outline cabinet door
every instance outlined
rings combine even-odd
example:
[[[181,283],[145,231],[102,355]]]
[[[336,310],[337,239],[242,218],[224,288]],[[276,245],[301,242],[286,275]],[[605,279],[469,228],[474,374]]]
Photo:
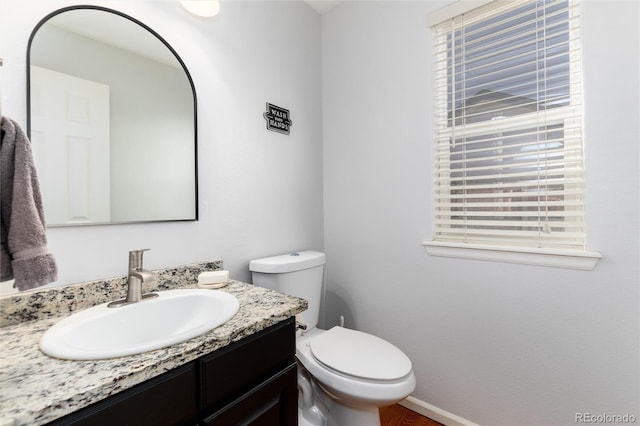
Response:
[[[290,365],[295,359],[295,323],[293,317],[243,339],[202,358],[201,364],[202,384],[201,409],[205,411],[205,415],[215,412],[270,378]]]
[[[196,363],[192,362],[134,387],[119,394],[115,395],[78,412],[71,414],[51,423],[53,425],[127,426],[194,425],[197,420],[197,406]]]
[[[209,426],[247,425],[258,426],[297,426],[297,367],[294,361],[289,367],[257,386],[252,390],[204,420],[204,425]]]

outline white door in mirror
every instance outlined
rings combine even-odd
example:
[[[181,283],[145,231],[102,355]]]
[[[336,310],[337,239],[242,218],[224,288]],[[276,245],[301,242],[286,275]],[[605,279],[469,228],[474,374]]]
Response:
[[[32,121],[31,136],[36,165],[40,174],[47,222],[52,224],[107,223],[111,221],[110,182],[110,89],[107,85],[33,65],[30,69],[31,75],[31,111]]]
[[[198,289],[177,289],[158,292],[159,297],[145,301],[115,308],[109,308],[106,303],[81,311],[66,318],[49,328],[40,339],[40,348],[45,354],[57,358],[73,360],[88,360],[105,359],[137,354],[184,342],[207,332],[223,324],[232,318],[239,309],[239,302],[235,296],[221,291]]]

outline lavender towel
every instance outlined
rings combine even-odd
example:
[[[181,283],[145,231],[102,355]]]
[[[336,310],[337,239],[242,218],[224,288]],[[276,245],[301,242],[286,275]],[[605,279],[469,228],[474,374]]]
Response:
[[[16,122],[6,117],[2,117],[0,123],[2,132],[0,154],[0,213],[1,222],[0,281],[15,279],[14,286],[21,291],[38,287],[57,280],[57,267],[53,255],[48,253],[43,205],[29,140]]]

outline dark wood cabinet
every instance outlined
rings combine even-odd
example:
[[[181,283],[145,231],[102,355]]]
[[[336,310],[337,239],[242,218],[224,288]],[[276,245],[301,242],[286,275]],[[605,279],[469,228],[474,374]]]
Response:
[[[216,351],[85,408],[54,421],[49,425],[96,425],[142,426],[187,425],[243,425],[280,426],[297,425],[297,374],[295,358],[295,324],[292,317],[282,322]]]

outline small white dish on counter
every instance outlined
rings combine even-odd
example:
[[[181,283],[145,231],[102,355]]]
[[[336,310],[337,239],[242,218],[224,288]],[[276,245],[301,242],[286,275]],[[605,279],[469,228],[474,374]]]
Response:
[[[223,270],[218,271],[207,271],[199,274],[198,279],[198,287],[204,289],[215,289],[224,287],[228,285],[229,275],[229,271]]]
[[[137,354],[177,344],[198,336],[223,324],[232,318],[239,309],[238,299],[229,293],[200,289],[178,289],[157,292],[159,297],[118,307],[107,307],[107,302],[79,312],[60,321],[47,330],[39,341],[41,351],[52,357],[71,360],[92,360],[105,359]]]
[[[198,284],[198,288],[203,289],[217,289],[225,287],[228,285],[228,282],[219,282],[221,283],[203,284]]]

